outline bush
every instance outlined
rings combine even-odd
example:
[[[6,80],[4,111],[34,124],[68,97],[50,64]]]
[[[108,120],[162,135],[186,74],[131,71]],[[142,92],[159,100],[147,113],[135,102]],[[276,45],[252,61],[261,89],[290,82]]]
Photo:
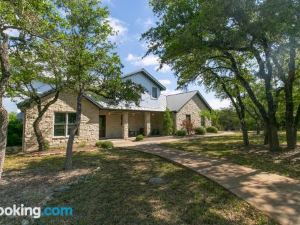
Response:
[[[186,136],[187,134],[186,130],[177,130],[175,133],[176,136]]]
[[[183,120],[181,124],[181,127],[186,130],[187,134],[190,135],[192,133],[194,125],[193,122],[189,121],[191,120],[185,119],[187,120]]]
[[[110,141],[98,141],[97,140],[96,145],[98,148],[107,149],[112,149],[114,147],[112,142]]]
[[[145,138],[144,137],[141,133],[140,135],[137,135],[135,139],[135,141],[141,141]]]
[[[204,127],[199,127],[195,128],[195,134],[202,135],[203,135],[207,132],[206,131]]]
[[[173,132],[173,119],[172,114],[168,108],[167,108],[165,112],[164,111],[163,120],[163,134],[166,135],[171,135]]]
[[[211,127],[207,127],[206,130],[208,133],[218,133],[218,129],[216,127],[212,126]]]
[[[87,141],[81,141],[78,145],[79,148],[81,148],[85,147],[87,143],[85,142]]]
[[[9,120],[7,138],[7,146],[21,146],[22,144],[22,140],[23,126],[22,121],[18,120],[17,118],[17,114],[15,113],[10,113],[9,116]]]
[[[44,148],[45,150],[49,150],[50,146],[49,141],[48,140],[44,140]]]

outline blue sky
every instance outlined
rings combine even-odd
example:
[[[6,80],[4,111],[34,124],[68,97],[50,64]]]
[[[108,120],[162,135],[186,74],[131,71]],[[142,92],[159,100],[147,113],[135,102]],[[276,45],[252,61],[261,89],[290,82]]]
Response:
[[[160,62],[156,56],[150,55],[142,59],[147,50],[146,44],[140,40],[141,34],[151,27],[155,25],[155,18],[147,0],[103,0],[103,3],[108,6],[111,15],[109,19],[112,27],[118,32],[117,36],[110,38],[117,43],[117,51],[120,56],[124,66],[123,71],[124,74],[135,71],[139,69],[144,68],[159,80],[160,80],[162,84],[166,86],[167,90],[165,94],[177,93],[176,88],[176,79],[172,71],[168,66],[164,66],[161,70],[157,71]],[[228,101],[219,100],[214,97],[214,93],[207,93],[204,87],[194,86],[190,85],[187,90],[194,90],[198,89],[214,109],[225,107],[229,105]],[[4,104],[8,111],[18,111],[15,103],[8,99],[4,99]]]

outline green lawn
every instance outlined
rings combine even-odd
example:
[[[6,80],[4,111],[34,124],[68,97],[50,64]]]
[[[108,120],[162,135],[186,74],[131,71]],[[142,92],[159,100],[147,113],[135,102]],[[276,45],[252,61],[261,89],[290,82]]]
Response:
[[[88,179],[84,180],[77,184],[72,185],[70,189],[65,192],[57,193],[47,206],[70,206],[74,208],[74,217],[44,218],[40,219],[38,224],[72,224],[81,225],[144,224],[210,224],[214,225],[225,224],[249,225],[254,224],[276,224],[267,217],[246,203],[213,182],[187,169],[180,167],[155,156],[128,150],[112,150],[108,151],[84,152],[74,154],[74,168],[100,168],[94,175],[88,175]],[[42,173],[51,176],[56,175],[63,164],[64,155],[33,157],[19,156],[8,156],[5,169],[7,173],[21,172],[23,176]],[[155,177],[161,177],[167,182],[159,185],[149,184],[149,179]],[[10,195],[17,194],[18,190],[14,190]],[[35,184],[35,188],[42,184]]]
[[[247,148],[243,146],[242,138],[241,134],[237,133],[229,136],[205,137],[201,139],[163,144],[165,146],[174,148],[185,151],[192,152],[202,155],[219,158],[221,157],[229,160],[234,163],[248,166],[268,172],[272,172],[295,178],[300,179],[300,150],[288,151],[283,149],[281,152],[275,153],[270,153],[265,145],[263,147],[263,136],[261,135],[250,134],[250,139],[251,145]],[[284,139],[284,134],[280,132],[280,139],[282,143]]]

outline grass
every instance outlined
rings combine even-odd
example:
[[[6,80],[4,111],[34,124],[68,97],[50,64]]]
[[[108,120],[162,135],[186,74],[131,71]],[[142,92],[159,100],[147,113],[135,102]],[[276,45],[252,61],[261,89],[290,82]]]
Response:
[[[244,147],[241,134],[237,133],[229,136],[207,137],[201,139],[178,142],[163,144],[165,146],[202,155],[218,158],[225,158],[234,163],[247,166],[254,168],[263,170],[263,171],[276,173],[294,178],[300,179],[300,153],[299,149],[292,151],[283,150],[283,151],[275,153],[270,153],[267,148],[268,147],[262,145],[263,141],[262,135],[250,134],[250,139],[251,145],[248,147]],[[284,143],[284,134],[280,132],[280,139],[283,145]],[[298,134],[298,139],[300,142],[300,137]]]
[[[276,224],[260,212],[249,205],[215,183],[187,169],[180,167],[155,156],[128,150],[104,150],[106,151],[80,152],[74,154],[74,169],[91,169],[101,167],[96,173],[88,175],[86,179],[74,185],[65,192],[55,194],[53,199],[49,202],[48,206],[71,206],[74,210],[74,217],[41,218],[37,224],[72,224],[83,225],[140,224],[211,224],[215,225],[232,224]],[[64,155],[27,157],[25,154],[18,156],[8,156],[5,167],[5,172],[9,174],[18,171],[23,176],[36,174],[52,176],[58,174],[63,164]],[[167,183],[157,185],[148,183],[149,179],[155,177],[162,177]],[[17,195],[21,190],[15,190],[9,195]],[[30,206],[36,204],[27,199]],[[35,184],[35,188],[43,184]],[[48,186],[54,185],[49,182]],[[14,224],[10,222],[6,224]]]

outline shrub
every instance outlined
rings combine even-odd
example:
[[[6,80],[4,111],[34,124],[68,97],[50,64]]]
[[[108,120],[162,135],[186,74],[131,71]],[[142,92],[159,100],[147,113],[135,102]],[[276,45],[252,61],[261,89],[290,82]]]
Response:
[[[193,122],[189,121],[191,120],[185,119],[187,120],[183,120],[181,124],[181,127],[186,130],[187,134],[190,135],[192,133],[194,125]]]
[[[144,137],[141,133],[140,135],[137,135],[135,139],[135,141],[141,141],[145,138]]]
[[[87,143],[85,141],[81,141],[78,145],[79,148],[81,148],[85,147]]]
[[[9,120],[7,138],[7,146],[20,146],[22,145],[22,141],[23,125],[21,120],[17,119],[17,114],[15,113],[10,113],[9,116]]]
[[[218,133],[218,129],[216,127],[212,126],[211,127],[207,127],[206,130],[208,133]]]
[[[110,141],[98,141],[97,140],[96,145],[98,148],[107,149],[112,149],[114,147],[112,142]]]
[[[203,135],[207,132],[206,131],[204,127],[199,127],[195,128],[195,134],[202,135]]]
[[[44,140],[44,148],[45,150],[49,150],[50,146],[49,141],[48,140]]]
[[[171,135],[173,132],[173,121],[172,114],[168,108],[167,108],[164,113],[163,118],[163,134],[166,135]]]
[[[186,136],[187,134],[186,130],[177,130],[175,134],[177,136]]]

